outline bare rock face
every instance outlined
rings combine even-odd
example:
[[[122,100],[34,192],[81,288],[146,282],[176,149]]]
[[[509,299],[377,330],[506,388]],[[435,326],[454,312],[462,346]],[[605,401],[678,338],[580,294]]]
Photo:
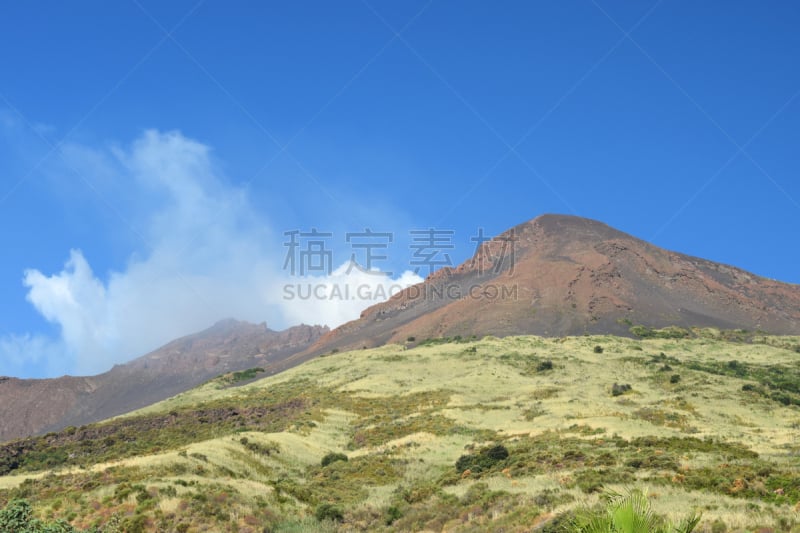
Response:
[[[445,336],[537,334],[555,336],[601,333],[629,335],[629,323],[658,327],[674,326],[758,329],[775,334],[800,334],[800,286],[769,280],[733,267],[665,250],[595,221],[572,216],[544,215],[520,225],[483,244],[474,257],[455,268],[442,268],[424,281],[363,312],[360,318],[331,331],[310,348],[308,353],[325,353],[334,348],[345,349]]]
[[[117,365],[106,373],[90,377],[63,377],[54,379],[24,380],[0,376],[0,442],[19,437],[53,431],[71,425],[80,425],[114,416],[140,408],[187,390],[223,373],[258,367],[274,373],[283,360],[307,348],[328,331],[328,327],[301,325],[282,331],[272,331],[264,324],[257,325],[233,320],[224,320],[202,332],[178,339],[149,354],[122,365]]]

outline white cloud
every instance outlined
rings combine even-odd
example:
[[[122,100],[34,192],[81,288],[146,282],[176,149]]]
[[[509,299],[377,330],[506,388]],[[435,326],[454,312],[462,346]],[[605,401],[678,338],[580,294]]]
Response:
[[[329,275],[285,280],[281,287],[271,287],[268,294],[274,294],[279,289],[283,300],[282,308],[285,315],[293,322],[298,322],[311,315],[319,316],[322,324],[340,324],[358,318],[362,310],[371,305],[381,302],[406,287],[422,281],[421,277],[408,270],[395,280],[380,271],[366,271],[348,261]]]
[[[286,299],[285,284],[296,285],[299,281],[281,270],[285,249],[270,230],[267,221],[251,208],[244,191],[227,183],[214,164],[208,147],[177,132],[147,131],[129,147],[100,151],[74,145],[65,149],[70,168],[90,174],[105,193],[125,191],[124,207],[133,213],[128,223],[133,233],[141,238],[145,252],[132,255],[125,267],[102,278],[92,271],[90,260],[79,249],[72,250],[62,272],[47,275],[33,268],[25,273],[24,284],[29,290],[27,298],[43,317],[59,327],[61,338],[54,340],[28,335],[0,338],[0,370],[22,368],[24,364],[45,361],[50,375],[57,372],[94,373],[143,354],[179,336],[199,330],[222,318],[231,317],[283,327],[302,322],[335,326],[357,317],[364,308],[385,298],[399,285],[406,286],[422,280],[408,271],[395,280],[384,274],[341,267],[328,276],[311,278],[304,282],[351,291],[355,299],[318,298]]]

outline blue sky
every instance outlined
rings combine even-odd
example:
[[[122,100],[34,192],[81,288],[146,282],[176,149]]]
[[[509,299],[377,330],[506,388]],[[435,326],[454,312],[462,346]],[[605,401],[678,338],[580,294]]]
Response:
[[[339,324],[371,302],[286,302],[280,287],[294,279],[284,268],[287,230],[329,232],[334,270],[352,253],[344,235],[366,229],[395,235],[377,268],[392,275],[362,274],[371,288],[414,282],[409,230],[434,228],[453,232],[450,258],[455,264],[470,256],[478,227],[490,235],[546,212],[574,214],[600,220],[664,247],[736,265],[764,276],[800,284],[797,230],[800,217],[800,64],[800,10],[794,2],[573,0],[537,2],[251,2],[122,0],[6,3],[0,21],[0,304],[0,374],[36,376],[97,372],[228,316],[267,323],[276,330],[299,322]],[[320,272],[314,280],[328,285],[343,281],[343,274]]]

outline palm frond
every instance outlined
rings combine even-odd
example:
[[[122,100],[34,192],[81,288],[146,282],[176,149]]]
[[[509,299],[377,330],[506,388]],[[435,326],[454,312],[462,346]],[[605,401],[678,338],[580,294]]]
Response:
[[[603,495],[604,507],[584,510],[578,512],[570,530],[575,533],[691,533],[700,522],[700,515],[693,514],[687,517],[675,527],[663,518],[653,512],[646,494],[638,489],[632,489],[626,493],[608,492]]]

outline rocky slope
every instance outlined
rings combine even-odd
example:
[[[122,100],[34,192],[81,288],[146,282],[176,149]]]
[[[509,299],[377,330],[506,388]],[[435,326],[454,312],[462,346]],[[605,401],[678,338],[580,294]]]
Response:
[[[534,334],[552,336],[604,333],[628,335],[632,323],[651,327],[682,326],[706,326],[727,329],[741,328],[779,334],[800,334],[800,286],[770,280],[730,266],[665,250],[596,221],[565,215],[544,215],[518,226],[483,244],[474,257],[456,268],[443,268],[424,281],[363,312],[360,318],[331,331],[299,358],[336,349],[370,347],[387,343],[447,336]]]
[[[193,387],[223,373],[259,367],[269,371],[284,359],[307,348],[329,330],[325,327],[301,325],[279,332],[268,329],[265,324],[256,325],[227,319],[204,331],[176,340],[149,354],[97,376],[30,380],[0,377],[0,442],[17,437],[45,432],[108,418],[151,404]]]

